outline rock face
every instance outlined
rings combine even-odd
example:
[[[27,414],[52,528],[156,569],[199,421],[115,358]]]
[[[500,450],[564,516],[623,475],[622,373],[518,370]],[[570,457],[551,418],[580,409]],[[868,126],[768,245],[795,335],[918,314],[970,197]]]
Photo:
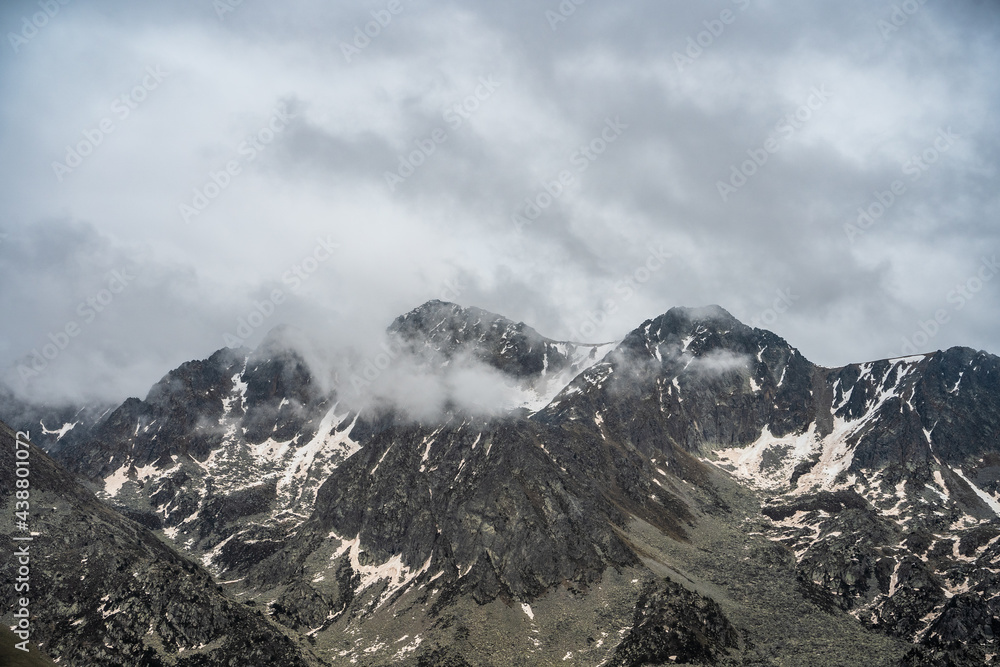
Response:
[[[0,384],[0,419],[8,424],[23,430],[30,430],[36,443],[46,451],[53,455],[65,448],[76,448],[91,438],[92,430],[109,414],[119,406],[114,404],[70,405],[46,405],[34,404],[18,399],[8,387]]]
[[[773,664],[982,665],[998,652],[997,563],[1000,551],[1000,358],[963,348],[829,369],[816,366],[774,333],[745,326],[721,308],[675,309],[643,323],[617,344],[558,342],[491,312],[434,301],[396,319],[388,328],[389,345],[421,373],[445,373],[459,365],[482,366],[535,397],[522,408],[487,417],[453,406],[417,420],[387,404],[346,407],[278,333],[254,351],[227,349],[172,371],[147,394],[60,433],[50,425],[47,444],[59,460],[119,513],[90,498],[76,510],[132,532],[112,538],[136,562],[149,563],[158,544],[173,569],[148,568],[100,610],[132,609],[150,586],[168,586],[200,611],[169,611],[190,625],[160,630],[164,647],[192,649],[200,622],[227,636],[225,595],[209,596],[213,576],[260,623],[308,646],[320,664],[511,665]],[[44,645],[55,656],[90,656],[74,611],[52,601],[52,618],[67,639]],[[129,657],[145,640],[124,630],[108,642]],[[5,407],[30,422],[42,413]]]
[[[453,359],[465,353],[515,378],[536,379],[545,374],[558,374],[564,370],[582,371],[580,351],[592,360],[600,349],[609,345],[560,342],[547,339],[528,326],[478,308],[464,308],[455,304],[438,301],[431,301],[396,319],[389,327],[389,333],[400,340],[410,353],[434,363]]]
[[[668,579],[655,583],[651,583],[642,591],[637,602],[633,626],[616,649],[608,665],[615,667],[638,667],[649,664],[680,663],[697,664],[716,664],[725,650],[739,646],[739,635],[716,602],[687,590]]]
[[[230,665],[235,660],[255,664],[304,666],[314,664],[305,651],[257,611],[226,596],[206,571],[169,548],[144,528],[108,508],[32,444],[26,449],[30,466],[28,532],[15,527],[13,474],[0,477],[0,544],[7,555],[28,545],[30,565],[28,593],[34,637],[48,653],[73,664],[114,665]],[[0,464],[6,472],[14,469],[15,453],[14,432],[0,422]],[[5,558],[0,569],[0,582],[6,590],[14,590],[18,559]],[[5,595],[4,616],[13,611],[13,599]],[[31,542],[16,542],[14,536],[33,535]]]

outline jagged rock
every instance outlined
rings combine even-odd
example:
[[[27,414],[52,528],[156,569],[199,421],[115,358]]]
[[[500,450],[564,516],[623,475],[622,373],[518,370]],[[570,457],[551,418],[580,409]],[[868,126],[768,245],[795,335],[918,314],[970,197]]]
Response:
[[[440,373],[453,364],[482,364],[546,400],[541,404],[481,418],[452,405],[435,417],[414,419],[390,405],[343,408],[279,330],[256,350],[225,350],[172,371],[146,395],[54,433],[56,422],[80,413],[4,408],[26,420],[54,419],[46,434],[57,456],[127,515],[202,562],[247,604],[230,605],[201,570],[175,554],[121,586],[123,600],[171,590],[191,603],[143,602],[133,616],[164,615],[154,630],[169,645],[186,645],[246,622],[272,633],[276,626],[255,612],[262,609],[291,636],[311,644],[328,664],[517,664],[511,645],[530,663],[627,664],[651,663],[792,664],[817,646],[836,645],[866,664],[979,665],[996,652],[1000,489],[1000,358],[963,348],[828,369],[816,366],[774,333],[745,326],[721,308],[676,308],[641,324],[617,346],[554,341],[497,314],[435,301],[396,319],[387,334],[421,372]],[[100,531],[73,545],[76,560],[100,538],[127,556],[108,556],[102,568],[149,561],[151,535],[89,498],[78,510],[101,516]],[[130,647],[118,656],[83,643],[64,606],[54,605],[51,620],[66,636],[58,651],[81,651],[91,660],[162,659],[111,615],[108,640]],[[778,571],[788,574],[781,604],[801,603],[811,635],[797,646],[766,630],[778,596],[747,597],[745,591]],[[729,580],[725,558],[752,563],[754,583]],[[244,654],[230,644],[207,657],[181,653],[189,665]],[[87,601],[98,592],[73,585]],[[69,587],[75,568],[56,583]]]
[[[681,663],[696,664],[716,664],[723,654],[739,645],[739,634],[726,617],[717,603],[696,593],[691,592],[668,579],[648,585],[639,596],[632,627],[617,648],[607,664],[612,667],[638,667],[649,664]]]
[[[207,571],[168,548],[146,529],[106,507],[40,450],[32,445],[28,448],[30,468],[29,521],[32,542],[14,542],[13,536],[28,534],[12,525],[14,514],[14,476],[0,475],[0,548],[9,554],[26,543],[29,548],[33,639],[41,642],[47,651],[70,664],[220,666],[239,661],[251,664],[303,666],[315,664],[308,654],[266,619],[222,594]],[[14,470],[14,432],[0,422],[0,465],[4,471]],[[18,560],[7,557],[0,566],[0,586],[13,591]],[[11,613],[14,599],[4,597],[3,614]]]

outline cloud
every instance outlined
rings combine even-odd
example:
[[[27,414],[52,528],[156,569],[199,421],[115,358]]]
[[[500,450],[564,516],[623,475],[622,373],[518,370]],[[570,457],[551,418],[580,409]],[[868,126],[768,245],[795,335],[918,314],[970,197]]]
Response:
[[[685,367],[685,372],[697,375],[710,376],[716,376],[735,371],[741,371],[749,369],[753,358],[749,355],[740,355],[727,350],[712,350],[706,354],[697,356],[686,353],[682,357],[691,357]]]
[[[446,414],[496,416],[539,401],[539,394],[532,382],[507,375],[477,358],[469,351],[460,351],[447,358],[416,353],[386,337],[376,351],[370,350],[367,355],[356,349],[347,353],[333,371],[324,366],[310,366],[313,372],[335,376],[334,388],[342,405],[355,410],[377,407],[398,411],[403,417],[423,421],[438,421]]]
[[[433,297],[474,305],[526,322],[551,338],[568,339],[586,328],[595,340],[612,340],[675,305],[719,303],[746,323],[756,316],[812,359],[829,366],[894,354],[1000,244],[997,132],[990,111],[997,107],[998,16],[996,3],[961,1],[941,8],[929,2],[888,36],[878,26],[893,10],[857,0],[831,5],[750,0],[679,4],[644,1],[622,6],[586,3],[554,26],[544,13],[558,4],[412,1],[348,63],[342,49],[379,7],[297,0],[276,6],[245,2],[220,17],[208,2],[123,6],[100,0],[67,5],[16,52],[5,42],[0,74],[0,235],[0,302],[9,325],[0,338],[0,367],[16,366],[75,316],[75,310],[136,247],[147,257],[134,285],[52,362],[34,396],[137,395],[183,360],[207,356],[232,335],[253,346],[275,325],[290,324],[322,341],[317,350],[365,347],[398,315]],[[990,282],[928,344],[929,348],[963,344],[1000,352],[997,283]],[[899,178],[907,191],[853,243],[844,228]],[[961,137],[917,178],[903,170],[948,127]],[[52,166],[86,144],[106,118],[114,126],[61,181]],[[287,280],[327,237],[340,247],[302,281]],[[38,6],[29,1],[2,3],[2,32],[15,31]],[[214,182],[219,192],[186,224],[178,209]],[[519,233],[510,219],[530,202],[545,205]],[[717,183],[730,181],[734,170],[753,173],[723,202]],[[719,35],[699,36],[726,9],[735,17]],[[798,299],[771,318],[776,291],[791,289]],[[280,131],[265,131],[283,103],[295,113]],[[705,45],[691,63],[679,68],[676,57],[700,38]],[[671,259],[654,271],[645,270],[652,248],[665,248]],[[391,191],[385,173],[399,173],[401,158],[414,170]],[[761,165],[747,164],[773,138],[779,147]],[[611,118],[627,126],[612,142],[601,136]],[[153,89],[148,67],[167,72]],[[285,298],[265,316],[275,289]],[[487,96],[482,79],[500,82]]]

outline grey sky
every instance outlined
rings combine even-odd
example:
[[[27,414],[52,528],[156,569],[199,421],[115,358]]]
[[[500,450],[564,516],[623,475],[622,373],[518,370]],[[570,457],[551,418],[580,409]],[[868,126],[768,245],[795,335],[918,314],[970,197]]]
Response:
[[[901,355],[905,336],[923,351],[963,344],[1000,353],[1000,279],[992,280],[998,241],[998,84],[1000,5],[994,1],[820,2],[763,1],[582,3],[560,2],[240,2],[139,2],[4,2],[0,13],[0,258],[0,362],[12,387],[31,396],[140,396],[166,371],[187,359],[207,357],[257,308],[274,311],[249,330],[251,346],[279,322],[301,326],[333,347],[364,342],[395,317],[433,297],[479,306],[526,322],[552,338],[613,339],[675,305],[720,304],[744,321],[775,330],[815,362],[830,365]],[[16,369],[35,349],[67,342],[43,372],[23,382]],[[884,214],[852,232],[860,207]],[[400,168],[400,155],[420,165]],[[75,337],[59,337],[74,322]]]

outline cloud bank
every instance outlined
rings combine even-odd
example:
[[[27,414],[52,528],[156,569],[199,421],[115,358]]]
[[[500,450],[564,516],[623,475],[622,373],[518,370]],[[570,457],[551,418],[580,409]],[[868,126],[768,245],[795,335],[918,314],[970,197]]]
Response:
[[[481,307],[527,323],[553,339],[612,340],[672,306],[718,303],[745,322],[760,321],[824,366],[899,355],[908,340],[927,350],[963,344],[1000,353],[998,281],[992,280],[998,245],[998,7],[994,2],[810,4],[762,0],[607,4],[446,2],[268,3],[110,3],[67,3],[41,20],[37,2],[4,2],[0,13],[0,300],[0,364],[11,387],[28,396],[68,399],[141,395],[170,368],[235,341],[253,346],[275,325],[292,324],[334,348],[366,345],[400,314],[433,297]],[[44,371],[25,380],[16,369],[39,354]]]

